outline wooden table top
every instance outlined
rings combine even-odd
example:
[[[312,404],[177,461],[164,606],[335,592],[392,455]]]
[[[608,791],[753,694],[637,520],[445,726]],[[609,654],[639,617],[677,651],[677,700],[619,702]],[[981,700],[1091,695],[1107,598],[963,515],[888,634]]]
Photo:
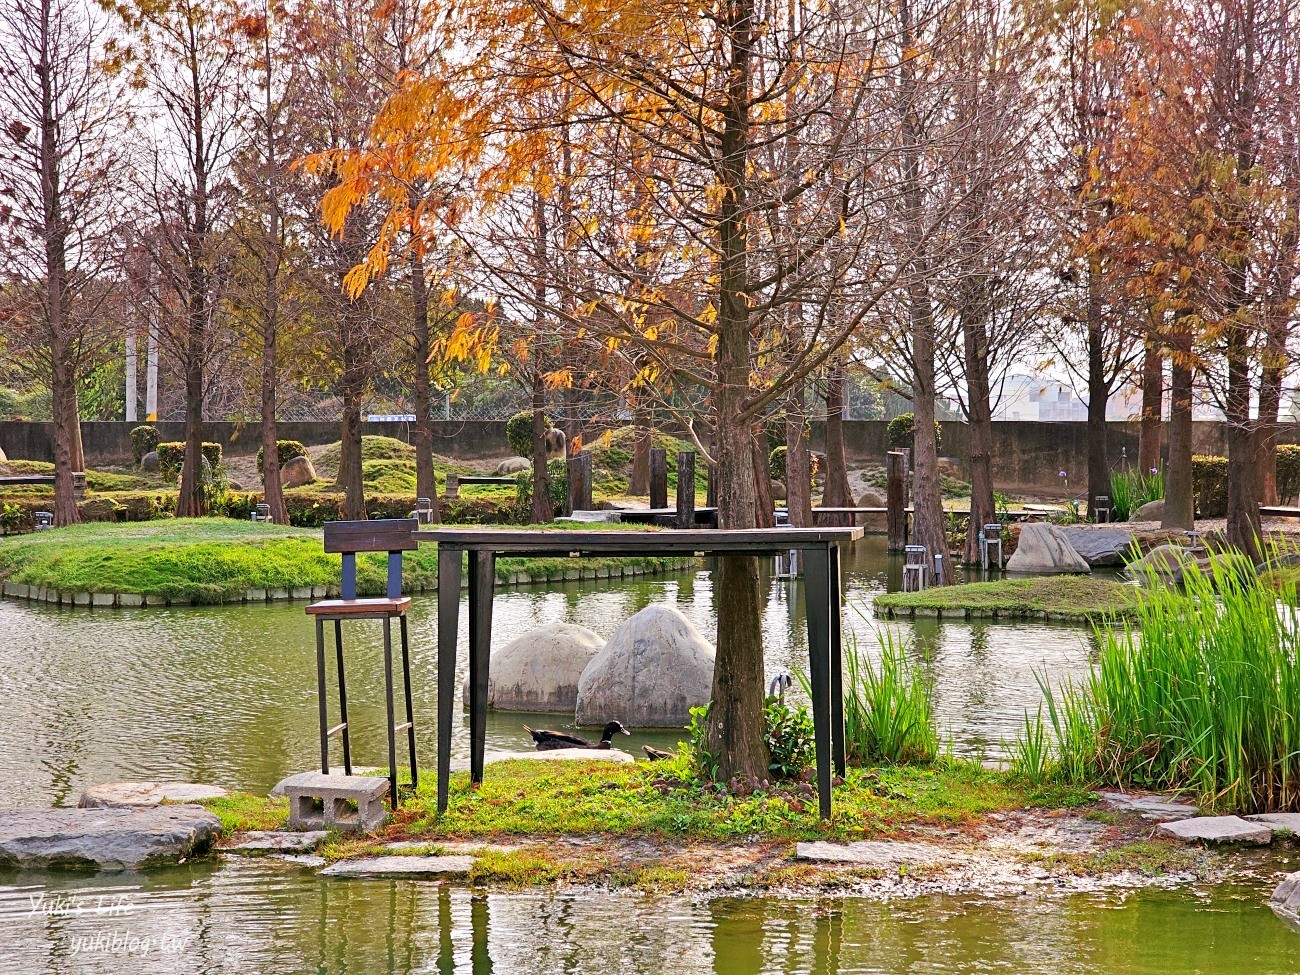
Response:
[[[820,548],[853,541],[863,536],[864,529],[853,527],[799,528],[782,527],[767,529],[654,529],[627,531],[523,529],[482,529],[442,528],[416,531],[413,536],[420,542],[432,542],[451,548],[509,553],[569,555],[631,555],[692,552],[724,554],[767,554],[794,549]]]

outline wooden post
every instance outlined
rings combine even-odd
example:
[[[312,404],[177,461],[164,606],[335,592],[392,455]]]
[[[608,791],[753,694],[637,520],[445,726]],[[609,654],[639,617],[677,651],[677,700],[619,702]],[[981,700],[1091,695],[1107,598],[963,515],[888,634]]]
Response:
[[[696,496],[695,469],[696,453],[692,451],[679,451],[677,459],[677,488],[676,492],[677,524],[678,529],[693,529],[695,521],[695,502]]]
[[[906,476],[907,456],[901,451],[891,451],[886,456],[887,494],[887,546],[889,551],[901,551],[906,543],[907,536],[906,487]]]
[[[566,495],[567,515],[579,510],[590,510],[592,506],[592,466],[590,452],[584,450],[569,458],[567,464],[567,490]]]
[[[589,450],[583,450],[578,455],[580,472],[581,489],[576,501],[582,506],[579,510],[591,510],[593,506],[593,489],[592,456]]]
[[[660,509],[667,508],[667,487],[666,448],[651,448],[650,453],[650,468],[649,505],[651,509]]]
[[[707,472],[706,507],[717,507],[717,469],[716,465],[709,465]]]

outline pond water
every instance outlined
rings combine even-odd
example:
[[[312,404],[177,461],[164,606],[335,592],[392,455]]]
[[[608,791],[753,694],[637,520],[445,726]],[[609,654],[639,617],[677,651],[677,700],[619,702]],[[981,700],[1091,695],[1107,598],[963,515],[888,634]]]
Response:
[[[696,975],[834,975],[838,973],[969,975],[1003,972],[1025,975],[1292,975],[1300,968],[1300,933],[1292,932],[1261,903],[1263,888],[1255,882],[1195,890],[1149,890],[1120,894],[1025,895],[1003,899],[936,897],[881,903],[852,898],[733,898],[705,900],[586,890],[545,894],[485,893],[427,882],[325,880],[278,861],[252,861],[178,868],[142,877],[64,879],[56,890],[34,883],[0,888],[0,974],[111,973],[115,975],[238,975],[313,972],[335,975],[410,975],[414,973],[624,975]]]
[[[490,893],[415,881],[331,881],[278,860],[202,862],[142,875],[11,874],[0,877],[0,974],[127,973],[182,975],[319,972],[334,975],[389,973],[716,973],[720,975],[875,973],[1150,975],[1294,975],[1300,971],[1300,940],[1261,903],[1281,869],[1300,869],[1295,853],[1283,852],[1230,885],[1193,889],[980,898],[933,897],[882,904],[852,897],[703,899],[583,890],[539,893]],[[189,779],[259,792],[316,761],[314,647],[302,604],[91,612],[0,600],[0,805],[72,805],[86,785],[117,779]],[[1087,629],[1028,624],[926,622],[896,625],[933,677],[939,719],[951,749],[993,756],[1040,699],[1037,674],[1060,680],[1087,672],[1094,642]],[[607,636],[619,622],[653,600],[674,603],[711,639],[716,618],[709,572],[702,570],[657,579],[502,591],[495,607],[495,647],[543,622],[569,619]],[[352,626],[349,683],[358,762],[377,763],[383,759],[383,700],[377,625]],[[898,587],[900,569],[878,539],[866,539],[846,559],[847,631],[867,653],[876,648],[873,594]],[[764,608],[768,677],[799,665],[806,642],[800,584],[771,579]],[[422,764],[432,764],[435,703],[434,600],[425,597],[412,607],[413,672]],[[561,718],[495,714],[489,719],[489,747],[520,749],[529,745],[519,726]],[[675,731],[637,732],[628,745],[672,743]],[[456,752],[468,750],[462,721]]]
[[[164,778],[212,782],[234,789],[265,792],[287,773],[310,768],[318,761],[314,637],[302,604],[243,605],[135,610],[59,609],[40,604],[0,599],[0,795],[26,805],[74,804],[83,788],[103,781]],[[1037,675],[1059,680],[1086,673],[1095,639],[1087,628],[1025,623],[927,621],[891,625],[912,639],[912,651],[932,674],[940,730],[952,751],[995,757],[1041,698]],[[653,601],[675,604],[712,640],[717,620],[709,571],[702,569],[672,576],[500,590],[494,608],[493,645],[498,648],[538,624],[563,620],[582,624],[607,637],[621,621]],[[348,681],[355,761],[365,766],[385,762],[382,663],[379,624],[363,622],[347,627]],[[845,558],[846,634],[866,653],[878,652],[872,596],[900,585],[901,564],[885,554],[883,538],[865,538]],[[410,616],[414,694],[421,765],[432,766],[435,754],[436,640],[435,598],[416,597]],[[801,583],[771,578],[763,617],[768,677],[805,666],[806,636]],[[520,725],[564,725],[564,717],[493,713],[488,722],[488,747],[515,750],[532,746]],[[677,731],[637,731],[622,743],[638,755],[642,742],[671,747]],[[457,756],[468,753],[467,722],[457,729]],[[468,639],[462,606],[462,642]]]

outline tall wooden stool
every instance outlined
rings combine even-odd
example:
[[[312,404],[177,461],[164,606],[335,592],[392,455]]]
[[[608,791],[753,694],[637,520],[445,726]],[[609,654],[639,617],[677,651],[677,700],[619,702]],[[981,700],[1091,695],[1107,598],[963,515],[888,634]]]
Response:
[[[390,805],[395,809],[398,801],[396,751],[396,734],[407,731],[412,786],[417,786],[416,738],[414,730],[407,615],[411,599],[401,595],[402,552],[418,548],[413,533],[419,524],[415,518],[366,521],[331,522],[324,525],[324,551],[342,554],[341,598],[316,602],[306,608],[307,614],[315,618],[317,653],[318,698],[322,774],[329,774],[329,738],[341,734],[345,773],[353,775],[341,624],[345,621],[377,619],[382,621],[387,719]],[[356,552],[388,552],[386,596],[373,598],[356,598]],[[324,624],[333,621],[341,723],[330,728],[328,721]],[[395,723],[394,686],[392,662],[392,620],[399,620],[406,721],[399,725]]]

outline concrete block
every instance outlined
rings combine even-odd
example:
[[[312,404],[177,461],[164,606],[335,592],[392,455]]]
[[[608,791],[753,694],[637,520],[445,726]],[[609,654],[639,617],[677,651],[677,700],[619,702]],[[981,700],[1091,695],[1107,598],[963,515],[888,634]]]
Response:
[[[310,587],[296,587],[292,589],[292,598],[295,600],[311,600],[314,596],[314,590]]]
[[[159,607],[168,605],[168,601],[165,597],[158,595],[146,595],[144,598],[144,605],[148,607]]]
[[[245,598],[251,602],[265,602],[267,599],[267,590],[263,588],[248,589],[245,593]]]
[[[92,605],[96,607],[113,607],[116,603],[116,594],[110,593],[92,593]]]
[[[137,608],[144,605],[144,598],[141,594],[135,593],[121,593],[118,598],[118,606],[125,608]]]
[[[85,592],[73,593],[71,601],[74,606],[90,606],[92,602],[92,594]]]
[[[276,588],[268,590],[268,597],[273,600],[285,600],[289,598],[289,590],[286,588]]]
[[[279,783],[273,792],[287,796],[290,802],[289,828],[294,829],[323,829],[332,826],[342,831],[370,832],[382,825],[388,816],[384,800],[390,784],[386,778],[329,774],[312,771],[290,776]]]

